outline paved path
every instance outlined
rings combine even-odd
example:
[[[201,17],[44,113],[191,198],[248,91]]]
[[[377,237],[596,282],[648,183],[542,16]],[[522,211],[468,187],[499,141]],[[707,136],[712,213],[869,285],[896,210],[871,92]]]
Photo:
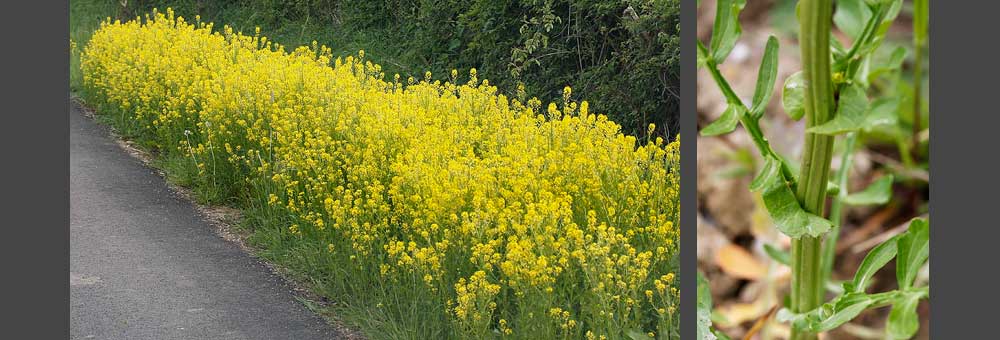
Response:
[[[71,339],[336,339],[336,332],[321,319],[295,300],[288,287],[265,267],[234,245],[217,236],[210,225],[199,217],[192,205],[173,195],[161,177],[119,148],[102,127],[86,116],[75,105],[70,108],[71,261],[70,266],[71,316]]]

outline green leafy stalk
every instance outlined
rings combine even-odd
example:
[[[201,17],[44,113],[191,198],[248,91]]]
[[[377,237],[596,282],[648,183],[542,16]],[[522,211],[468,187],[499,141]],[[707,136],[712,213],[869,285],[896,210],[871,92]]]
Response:
[[[823,245],[823,273],[822,277],[827,281],[831,280],[831,275],[837,240],[838,240],[842,222],[842,206],[847,195],[848,181],[851,165],[853,161],[854,148],[857,138],[857,133],[849,133],[846,140],[845,149],[841,159],[841,165],[836,175],[836,182],[840,190],[837,196],[831,205],[830,216],[833,227],[828,235],[826,240]]]
[[[800,4],[800,30],[799,39],[804,70],[803,75],[806,83],[804,97],[806,124],[807,129],[825,123],[833,118],[834,99],[829,46],[832,16],[832,0],[802,0]],[[799,313],[807,312],[820,306],[823,302],[822,251],[822,236],[803,236],[792,240],[792,281],[791,306],[793,311]],[[796,197],[806,211],[822,217],[825,207],[826,184],[832,156],[833,136],[807,132],[805,136],[805,145]],[[793,329],[792,340],[816,339],[815,333]]]
[[[922,84],[923,54],[926,44],[928,13],[928,0],[914,0],[914,17],[913,21],[914,41],[914,50],[913,91],[913,118],[912,142],[914,150],[916,150],[919,142],[919,135],[921,131],[922,117]]]

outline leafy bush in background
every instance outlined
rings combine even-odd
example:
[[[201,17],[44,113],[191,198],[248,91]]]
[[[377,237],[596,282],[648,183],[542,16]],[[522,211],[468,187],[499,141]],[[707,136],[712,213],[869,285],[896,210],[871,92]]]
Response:
[[[679,107],[679,0],[391,0],[369,1],[313,0],[221,0],[161,0],[126,3],[122,17],[132,17],[156,7],[173,6],[179,14],[191,17],[199,13],[204,20],[231,23],[235,28],[246,31],[254,30],[240,23],[260,24],[264,32],[291,45],[308,44],[314,39],[333,48],[336,54],[345,55],[362,48],[369,51],[373,60],[385,66],[388,74],[398,73],[420,79],[425,71],[430,71],[439,79],[447,78],[449,70],[477,68],[482,77],[489,78],[503,92],[523,100],[536,96],[543,101],[558,101],[565,86],[571,86],[583,97],[598,99],[593,102],[595,112],[605,113],[622,126],[625,133],[643,137],[650,122],[657,125],[656,135],[671,138],[679,131],[677,114]]]

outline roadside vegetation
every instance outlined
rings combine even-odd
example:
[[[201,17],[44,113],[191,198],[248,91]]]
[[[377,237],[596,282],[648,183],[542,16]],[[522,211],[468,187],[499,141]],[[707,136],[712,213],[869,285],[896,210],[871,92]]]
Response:
[[[203,203],[233,205],[242,209],[250,243],[258,248],[258,255],[283,267],[330,303],[330,311],[371,337],[392,339],[485,338],[678,338],[678,226],[679,144],[657,135],[658,124],[647,123],[642,137],[623,134],[621,125],[599,113],[570,86],[561,86],[558,98],[548,102],[529,96],[527,86],[517,86],[507,95],[475,69],[447,71],[443,82],[429,72],[413,76],[391,72],[372,60],[370,49],[343,55],[318,42],[289,48],[252,28],[245,34],[233,26],[213,24],[199,15],[186,16],[169,9],[139,14],[140,20],[89,21],[100,11],[128,8],[74,5],[72,88],[106,123],[154,154],[171,179],[192,189]]]

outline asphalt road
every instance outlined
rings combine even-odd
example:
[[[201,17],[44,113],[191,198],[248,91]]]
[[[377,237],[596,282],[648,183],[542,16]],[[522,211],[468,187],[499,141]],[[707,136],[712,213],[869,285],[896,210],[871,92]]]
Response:
[[[334,328],[295,300],[289,287],[260,263],[233,244],[216,235],[212,226],[202,219],[191,204],[172,194],[161,177],[119,148],[104,128],[82,114],[77,105],[70,107],[71,237],[70,286],[71,339],[329,339],[338,337]]]

